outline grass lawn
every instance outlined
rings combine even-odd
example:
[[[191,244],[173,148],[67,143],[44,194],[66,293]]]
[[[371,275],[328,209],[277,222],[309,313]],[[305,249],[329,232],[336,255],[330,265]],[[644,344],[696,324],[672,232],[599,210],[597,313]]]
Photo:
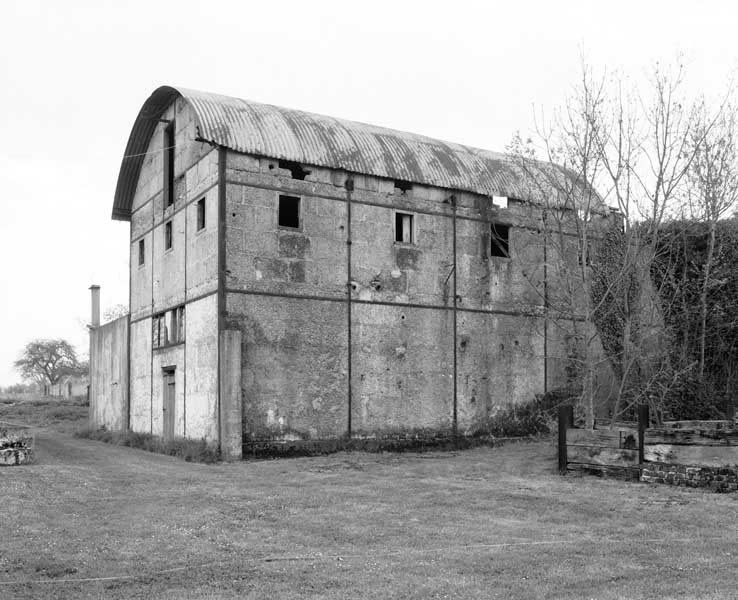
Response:
[[[6,518],[0,520],[0,598],[505,598],[731,598],[737,595],[738,495],[715,495],[705,491],[557,475],[555,444],[546,441],[454,452],[387,454],[343,453],[320,457],[205,465],[49,432],[38,432],[38,464],[1,470],[0,503]]]
[[[75,397],[69,398],[36,396],[29,398],[9,395],[11,396],[0,396],[0,421],[9,421],[39,427],[46,428],[63,433],[71,434],[86,427],[88,422],[88,407],[86,397]]]

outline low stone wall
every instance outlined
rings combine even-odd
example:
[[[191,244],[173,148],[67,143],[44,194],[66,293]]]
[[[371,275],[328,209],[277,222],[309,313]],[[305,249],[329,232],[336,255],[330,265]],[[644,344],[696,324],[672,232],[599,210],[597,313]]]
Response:
[[[11,466],[25,464],[32,462],[34,456],[34,436],[30,428],[23,426],[0,422],[0,466]]]
[[[695,487],[707,487],[716,492],[724,493],[738,491],[738,469],[729,467],[717,467],[695,466],[651,462],[643,464],[640,481],[652,483],[669,484],[678,486]]]

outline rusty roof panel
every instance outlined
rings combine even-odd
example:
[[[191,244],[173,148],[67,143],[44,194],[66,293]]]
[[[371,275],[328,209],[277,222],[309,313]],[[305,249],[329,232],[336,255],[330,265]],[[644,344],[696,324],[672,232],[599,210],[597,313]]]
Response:
[[[180,96],[189,103],[195,113],[199,135],[202,140],[240,152],[313,165],[486,195],[506,195],[514,197],[527,197],[525,180],[520,171],[505,155],[381,127],[209,93],[165,86],[157,89],[142,107],[129,139],[118,182],[113,211],[113,218],[128,218],[143,157],[159,117],[170,103]]]

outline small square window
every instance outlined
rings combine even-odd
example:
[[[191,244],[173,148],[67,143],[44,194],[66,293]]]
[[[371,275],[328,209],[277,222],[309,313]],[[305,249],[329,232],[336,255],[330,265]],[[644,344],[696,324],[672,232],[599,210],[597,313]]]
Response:
[[[164,237],[164,242],[165,250],[171,249],[173,244],[172,233],[172,222],[170,221],[165,224]]]
[[[142,267],[145,263],[145,240],[141,239],[138,243],[138,265]]]
[[[201,230],[205,228],[205,200],[204,198],[197,201],[197,231]]]
[[[491,234],[490,255],[494,257],[500,257],[507,258],[510,256],[509,251],[509,226],[493,223],[490,230]]]
[[[395,214],[395,241],[397,242],[413,244],[414,242],[413,227],[413,215],[399,212]]]
[[[300,203],[300,198],[286,195],[280,195],[279,198],[278,225],[281,227],[299,229],[300,225],[300,213],[299,209]]]

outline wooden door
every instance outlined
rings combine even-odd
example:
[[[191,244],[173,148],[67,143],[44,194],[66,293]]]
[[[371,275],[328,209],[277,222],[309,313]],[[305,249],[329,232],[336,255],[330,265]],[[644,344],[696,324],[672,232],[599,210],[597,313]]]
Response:
[[[175,382],[174,371],[164,371],[163,418],[163,437],[165,441],[173,440],[174,435],[175,413]]]

